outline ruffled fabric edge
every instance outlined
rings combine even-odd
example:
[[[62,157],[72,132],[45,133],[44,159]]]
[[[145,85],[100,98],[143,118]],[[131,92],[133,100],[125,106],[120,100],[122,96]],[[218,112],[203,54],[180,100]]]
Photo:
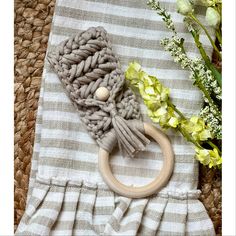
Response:
[[[132,199],[116,195],[103,184],[95,184],[84,181],[75,181],[56,178],[46,179],[37,176],[32,194],[29,200],[24,214],[15,235],[77,235],[125,235],[129,236],[136,235],[148,236],[153,235],[215,235],[214,228],[212,223],[202,203],[197,199],[200,194],[200,190],[194,190],[183,192],[174,190],[170,191],[164,190],[148,198],[136,199]]]

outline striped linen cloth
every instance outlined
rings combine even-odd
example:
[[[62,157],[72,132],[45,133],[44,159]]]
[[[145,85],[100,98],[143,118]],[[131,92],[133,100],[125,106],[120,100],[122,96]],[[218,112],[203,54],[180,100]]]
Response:
[[[131,199],[120,196],[111,191],[103,181],[98,171],[97,161],[98,153],[98,147],[94,140],[90,137],[80,120],[79,116],[65,92],[57,76],[52,71],[47,63],[45,64],[37,118],[35,142],[27,205],[25,213],[18,227],[16,235],[125,235],[215,235],[213,224],[209,218],[203,205],[198,199],[200,192],[197,188],[198,180],[198,164],[194,157],[194,148],[177,133],[167,131],[175,153],[175,165],[174,172],[167,186],[158,193],[151,197],[140,199]],[[188,77],[188,73],[175,64],[169,55],[160,45],[160,40],[170,34],[163,24],[160,17],[152,10],[147,9],[146,1],[134,0],[130,1],[124,0],[57,0],[48,47],[48,51],[53,51],[60,42],[77,33],[94,26],[103,26],[107,31],[112,42],[114,51],[118,54],[124,71],[130,61],[137,60],[147,72],[160,78],[164,85],[171,88],[171,94],[174,104],[187,115],[197,114],[202,104],[201,94],[192,84]],[[146,151],[138,154],[137,158],[129,159],[121,157],[119,151],[115,150],[111,156],[111,164],[113,172],[120,181],[126,184],[139,186],[149,183],[158,173],[162,166],[162,154],[160,148],[155,142],[151,142]],[[175,12],[175,0],[167,0],[161,3],[171,12],[177,29],[186,40],[186,48],[189,55],[194,56],[199,55],[190,34],[186,32],[181,16]],[[213,52],[206,37],[202,35],[201,40],[209,55]],[[141,110],[145,121],[151,122],[147,117],[145,107],[141,103]],[[200,7],[199,18],[204,21],[204,17]]]

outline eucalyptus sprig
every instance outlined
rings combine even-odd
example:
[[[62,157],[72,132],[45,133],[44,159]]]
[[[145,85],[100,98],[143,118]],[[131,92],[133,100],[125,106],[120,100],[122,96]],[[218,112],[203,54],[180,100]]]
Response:
[[[156,123],[157,123],[164,129],[172,128],[180,132],[186,140],[194,144],[196,153],[196,159],[200,161],[201,163],[210,167],[216,167],[220,168],[222,162],[221,153],[219,149],[210,141],[214,136],[211,131],[202,118],[195,116],[188,118],[184,116],[181,112],[172,102],[170,98],[170,89],[165,87],[156,77],[148,75],[141,67],[137,62],[129,63],[129,66],[125,73],[126,78],[129,82],[131,86],[136,88],[139,92],[142,97],[147,108],[149,117]],[[205,145],[210,148],[205,148],[204,144]]]

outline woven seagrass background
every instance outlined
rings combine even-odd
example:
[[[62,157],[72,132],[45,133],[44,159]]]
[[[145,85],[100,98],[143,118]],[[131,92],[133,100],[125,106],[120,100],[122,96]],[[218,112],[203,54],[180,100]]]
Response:
[[[21,218],[25,208],[26,198],[28,187],[28,181],[30,172],[31,158],[33,150],[35,125],[39,94],[40,85],[43,66],[51,24],[54,8],[55,0],[15,0],[15,23],[14,27],[15,37],[15,81],[15,100],[14,109],[15,115],[14,119],[15,123],[14,154],[14,169],[15,173],[14,188],[14,205],[15,229]],[[201,166],[200,168],[199,187],[202,191],[201,200],[204,204],[211,218],[214,223],[217,235],[221,235],[221,172]]]

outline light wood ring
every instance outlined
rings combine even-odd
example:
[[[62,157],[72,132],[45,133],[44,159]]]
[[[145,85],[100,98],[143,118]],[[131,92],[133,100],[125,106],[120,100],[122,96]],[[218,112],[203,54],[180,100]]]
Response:
[[[170,142],[166,135],[161,131],[155,127],[148,123],[144,123],[144,130],[146,134],[154,139],[160,146],[163,153],[164,158],[163,162],[163,166],[158,176],[150,183],[144,186],[138,187],[128,186],[123,184],[116,179],[111,171],[109,163],[109,153],[101,147],[99,151],[98,164],[99,170],[104,180],[109,187],[115,192],[123,196],[131,198],[141,198],[149,196],[160,191],[167,183],[172,174],[174,166],[174,153]]]

